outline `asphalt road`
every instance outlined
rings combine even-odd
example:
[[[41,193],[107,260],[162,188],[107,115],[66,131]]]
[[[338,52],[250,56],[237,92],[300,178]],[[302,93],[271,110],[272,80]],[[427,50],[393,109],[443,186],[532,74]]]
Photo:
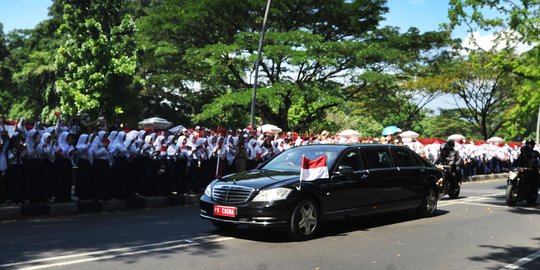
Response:
[[[417,219],[412,211],[326,224],[321,228],[320,238],[305,242],[290,242],[284,234],[276,231],[263,231],[240,227],[236,232],[227,235],[218,233],[209,222],[199,219],[197,207],[179,207],[60,218],[36,219],[0,223],[0,268],[17,269],[208,269],[464,269],[540,269],[540,207],[521,204],[511,209],[504,204],[505,181],[493,181],[464,183],[461,196],[456,200],[441,199],[437,216],[425,219]]]

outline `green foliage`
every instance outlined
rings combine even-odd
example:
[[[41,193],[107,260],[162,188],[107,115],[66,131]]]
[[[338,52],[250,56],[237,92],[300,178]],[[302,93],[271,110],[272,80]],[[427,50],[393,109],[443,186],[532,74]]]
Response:
[[[78,112],[84,111],[95,117],[103,113],[110,117],[116,112],[126,112],[128,117],[138,118],[137,101],[137,80],[135,76],[138,70],[137,55],[137,47],[134,40],[135,24],[130,14],[123,14],[122,6],[125,1],[99,1],[85,2],[64,0],[63,22],[58,29],[64,40],[55,57],[55,66],[58,77],[55,83],[56,90],[60,98],[61,111],[68,115],[73,115]],[[102,13],[105,9],[108,13]]]
[[[468,140],[483,139],[483,136],[479,132],[475,131],[475,128],[461,117],[461,112],[457,109],[451,109],[447,110],[441,110],[439,115],[433,116],[426,116],[420,123],[423,130],[419,131],[421,137],[430,138],[438,138],[445,139],[452,134],[461,134],[467,137]]]
[[[368,116],[364,116],[354,115],[348,112],[352,104],[347,103],[339,107],[331,110],[327,115],[324,121],[318,122],[316,125],[316,130],[320,131],[325,130],[336,134],[345,129],[352,129],[357,131],[361,134],[360,136],[364,138],[376,138],[381,136],[381,132],[384,128],[383,124]]]
[[[540,103],[540,95],[538,89],[538,84],[540,77],[540,2],[525,0],[512,1],[504,0],[451,0],[450,4],[449,17],[451,21],[451,27],[462,24],[467,24],[473,32],[478,28],[485,30],[504,30],[498,32],[497,43],[504,45],[505,49],[497,53],[497,57],[493,59],[492,64],[509,71],[521,78],[519,86],[513,87],[513,94],[515,101],[511,109],[507,112],[504,124],[507,138],[522,139],[531,136],[536,122],[536,117]],[[513,45],[516,41],[531,45],[532,49],[518,57],[513,54]],[[497,15],[489,17],[484,15],[485,10],[497,10]]]

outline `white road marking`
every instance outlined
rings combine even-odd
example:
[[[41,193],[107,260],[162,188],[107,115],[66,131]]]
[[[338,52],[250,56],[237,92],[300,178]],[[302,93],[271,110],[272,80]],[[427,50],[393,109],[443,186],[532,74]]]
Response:
[[[467,202],[469,203],[462,203],[466,205],[481,206],[489,208],[504,208],[508,209],[509,207],[505,205],[497,205],[493,204],[481,203]]]
[[[445,206],[459,204],[464,204],[477,202],[485,200],[493,199],[497,197],[500,197],[505,195],[505,193],[491,193],[493,194],[489,194],[480,196],[473,196],[461,199],[459,199],[444,201],[438,203],[438,206]]]
[[[31,265],[18,269],[31,270],[40,269],[63,266],[88,262],[111,259],[119,257],[143,254],[167,250],[183,248],[202,244],[220,242],[233,239],[232,237],[204,236],[194,238],[177,240],[136,246],[112,249],[90,252],[66,255],[46,258],[14,263],[0,265],[0,268],[18,266]],[[46,263],[48,262],[55,262],[48,264],[38,264],[41,263]],[[169,246],[172,244],[177,244],[175,245]]]
[[[522,258],[515,262],[506,266],[503,268],[501,269],[518,269],[525,264],[530,262],[540,257],[540,250],[526,257]]]
[[[484,203],[484,201],[495,199],[504,199],[506,193],[494,193],[480,196],[472,196],[460,199],[449,200],[439,201],[438,207],[443,207],[453,205],[468,205],[488,207],[495,208],[501,208],[512,209],[510,208],[519,209],[526,209],[530,211],[537,211],[539,208],[531,208],[529,207],[525,208],[520,206],[510,207],[506,205],[496,204]]]

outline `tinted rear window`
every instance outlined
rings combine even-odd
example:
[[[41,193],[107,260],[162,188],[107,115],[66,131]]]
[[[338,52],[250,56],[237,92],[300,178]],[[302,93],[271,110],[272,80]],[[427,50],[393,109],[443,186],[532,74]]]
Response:
[[[387,149],[364,149],[360,150],[362,151],[366,164],[367,169],[383,168],[387,168],[392,167],[392,164],[390,154]]]

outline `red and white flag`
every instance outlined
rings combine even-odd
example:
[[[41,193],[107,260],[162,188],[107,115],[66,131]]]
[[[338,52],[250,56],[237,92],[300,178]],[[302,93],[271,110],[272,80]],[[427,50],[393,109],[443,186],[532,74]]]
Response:
[[[300,181],[308,181],[317,179],[322,178],[328,178],[329,174],[326,162],[326,155],[324,155],[314,160],[307,159],[304,155],[302,158],[302,166],[300,174]]]

